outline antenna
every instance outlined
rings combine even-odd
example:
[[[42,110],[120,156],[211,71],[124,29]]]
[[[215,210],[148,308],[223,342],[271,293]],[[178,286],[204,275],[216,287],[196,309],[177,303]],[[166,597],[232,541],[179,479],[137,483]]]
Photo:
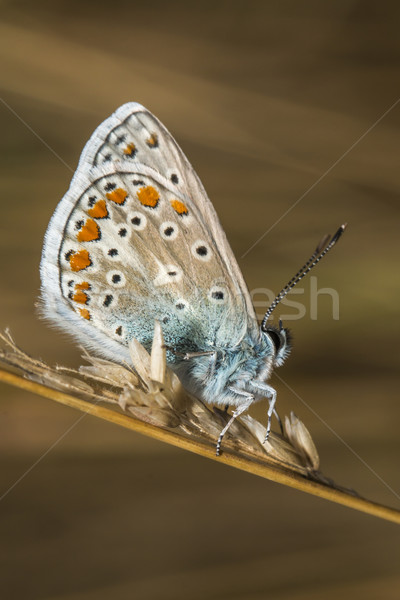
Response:
[[[343,233],[348,223],[343,223],[332,237],[329,235],[325,235],[318,245],[315,251],[307,261],[291,279],[276,297],[267,310],[261,324],[261,330],[266,331],[267,322],[271,314],[284,297],[291,291],[304,276],[308,274],[311,269],[315,267],[318,263],[332,248],[337,242]]]

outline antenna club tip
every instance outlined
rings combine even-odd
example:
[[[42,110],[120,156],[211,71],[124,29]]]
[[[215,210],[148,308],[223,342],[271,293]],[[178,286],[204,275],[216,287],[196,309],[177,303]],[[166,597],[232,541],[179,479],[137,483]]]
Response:
[[[344,222],[339,228],[332,238],[330,242],[330,245],[334,245],[339,239],[344,232],[347,226],[347,222]]]

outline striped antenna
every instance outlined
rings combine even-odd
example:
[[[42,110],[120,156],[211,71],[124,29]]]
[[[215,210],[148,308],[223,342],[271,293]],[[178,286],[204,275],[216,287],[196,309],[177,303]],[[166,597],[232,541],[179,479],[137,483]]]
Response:
[[[337,242],[343,233],[348,223],[341,225],[335,234],[331,238],[330,235],[325,235],[318,245],[315,251],[307,261],[295,275],[291,279],[276,297],[267,310],[261,324],[261,330],[266,332],[267,322],[271,314],[284,297],[291,291],[304,276],[308,274],[311,269],[315,267],[318,263],[331,249]]]

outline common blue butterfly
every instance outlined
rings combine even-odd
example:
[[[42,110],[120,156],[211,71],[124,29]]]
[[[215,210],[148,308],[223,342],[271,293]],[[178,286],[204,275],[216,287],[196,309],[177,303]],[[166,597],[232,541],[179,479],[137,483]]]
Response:
[[[223,436],[234,419],[263,397],[269,399],[267,439],[275,409],[276,392],[267,382],[274,367],[281,366],[290,349],[288,329],[271,325],[267,321],[273,309],[288,292],[331,248],[344,230],[343,225],[331,240],[325,239],[310,259],[275,299],[259,326],[245,282],[214,210],[199,179],[175,140],[162,124],[140,104],[129,103],[122,106],[97,128],[83,150],[78,167],[68,191],[59,204],[47,228],[41,263],[42,300],[44,313],[54,324],[75,337],[83,345],[115,362],[130,362],[129,341],[135,337],[147,350],[151,348],[155,319],[161,323],[166,345],[168,365],[175,371],[188,391],[208,403],[234,407],[231,419],[221,433],[217,445],[218,455]]]

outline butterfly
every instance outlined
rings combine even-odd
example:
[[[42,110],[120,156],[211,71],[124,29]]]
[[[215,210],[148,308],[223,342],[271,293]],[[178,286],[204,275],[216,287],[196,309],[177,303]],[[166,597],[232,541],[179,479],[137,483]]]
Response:
[[[177,374],[187,390],[207,403],[233,408],[232,416],[220,434],[217,444],[217,456],[220,452],[222,439],[232,422],[255,402],[265,397],[269,402],[266,438],[269,434],[272,416],[275,412],[276,390],[267,383],[274,368],[282,365],[290,350],[290,334],[281,324],[277,327],[268,322],[271,312],[292,287],[330,250],[342,233],[344,226],[330,239],[325,239],[308,261],[276,298],[259,326],[245,282],[214,209],[198,177],[175,140],[155,116],[140,104],[131,102],[120,107],[96,129],[84,149],[69,189],[58,205],[46,232],[40,268],[42,305],[45,317],[96,353],[116,362],[130,362],[129,343],[135,337],[146,349],[151,350],[155,320],[161,323],[167,351],[167,363]]]

